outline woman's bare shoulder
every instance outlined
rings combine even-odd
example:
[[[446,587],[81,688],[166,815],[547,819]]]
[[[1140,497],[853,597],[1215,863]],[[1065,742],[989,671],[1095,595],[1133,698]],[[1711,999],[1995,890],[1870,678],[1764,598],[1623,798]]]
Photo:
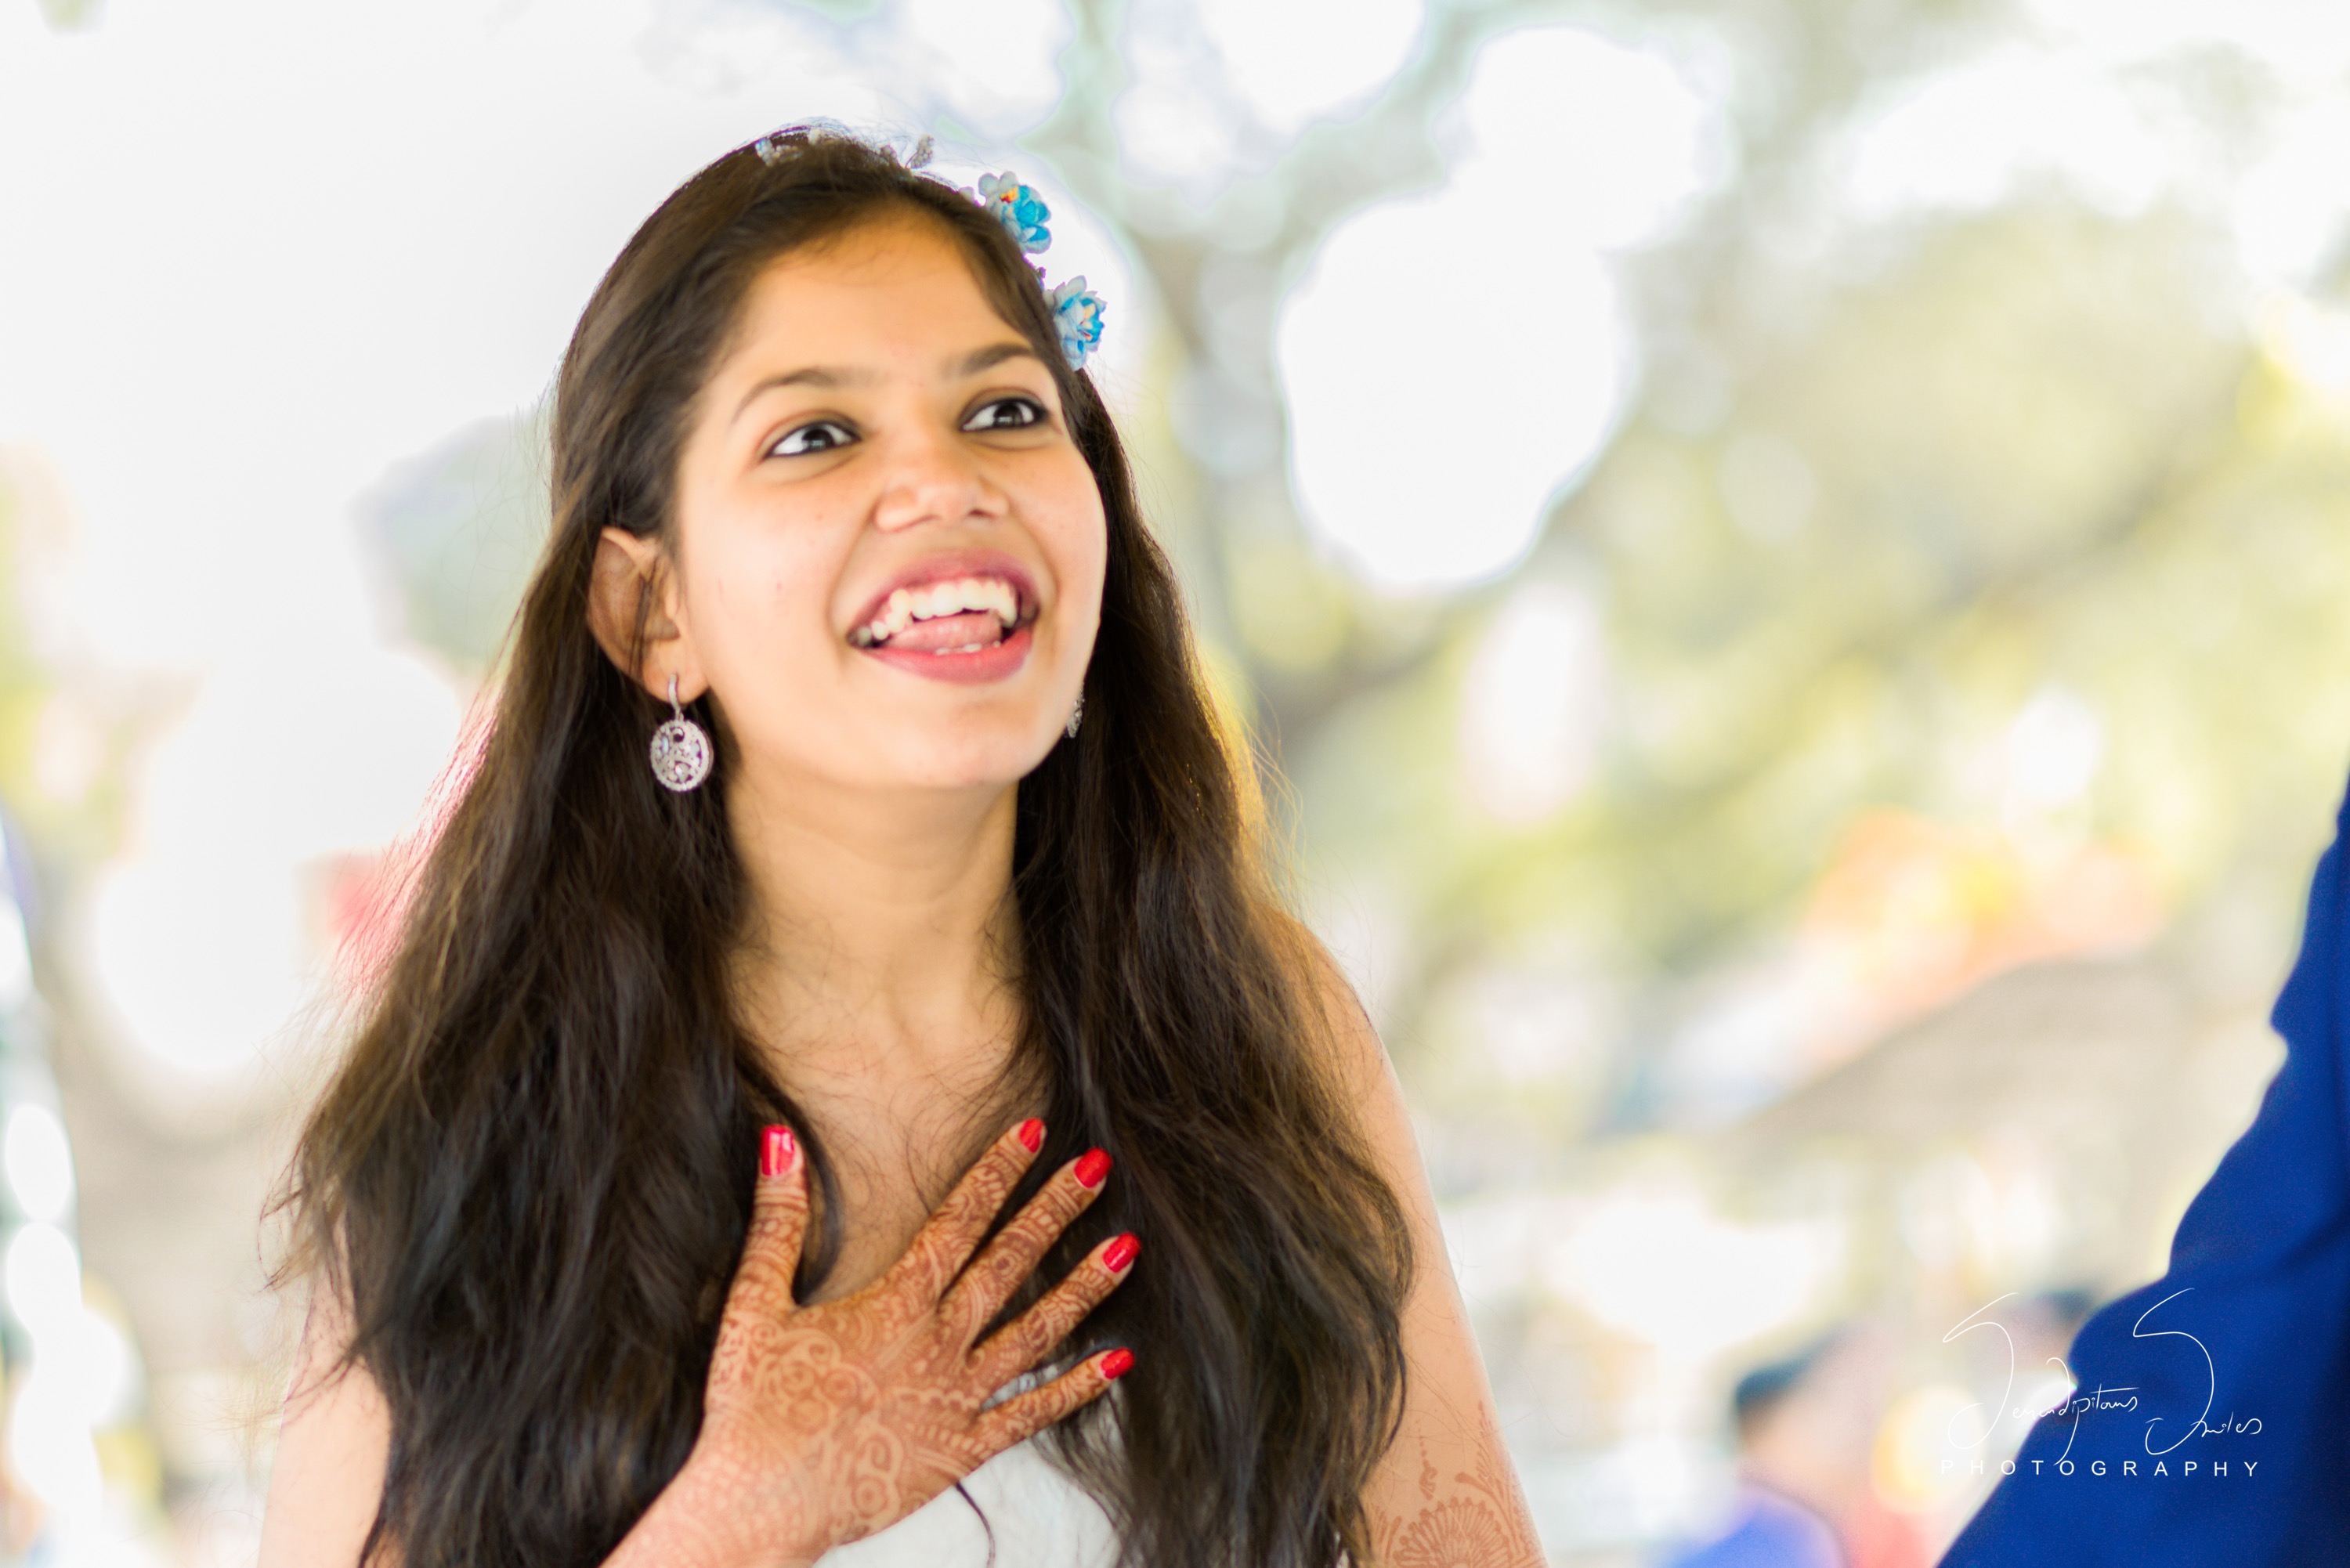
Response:
[[[265,1514],[257,1568],[337,1568],[359,1563],[380,1501],[390,1430],[390,1410],[377,1385],[363,1366],[346,1362],[351,1320],[340,1293],[322,1281],[313,1293],[296,1367],[282,1410]],[[380,1552],[373,1568],[395,1560]]]
[[[1336,959],[1302,923],[1287,917],[1281,939],[1288,947],[1331,1063],[1334,1081],[1358,1119],[1370,1153],[1403,1206],[1418,1265],[1404,1315],[1403,1345],[1409,1369],[1401,1428],[1365,1494],[1374,1538],[1372,1565],[1432,1559],[1437,1540],[1475,1540],[1473,1568],[1533,1568],[1544,1560],[1501,1432],[1490,1387],[1465,1307],[1451,1274],[1440,1223],[1401,1086],[1367,1009]]]
[[[1310,1010],[1306,1020],[1312,1046],[1331,1070],[1341,1095],[1359,1107],[1392,1103],[1398,1093],[1387,1054],[1365,1005],[1339,961],[1305,922],[1284,909],[1269,906],[1262,912],[1268,934],[1291,977],[1299,1004]]]

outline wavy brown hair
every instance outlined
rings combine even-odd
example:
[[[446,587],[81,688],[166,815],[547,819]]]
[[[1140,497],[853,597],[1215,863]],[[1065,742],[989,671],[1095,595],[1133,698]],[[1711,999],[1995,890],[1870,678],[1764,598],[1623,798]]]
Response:
[[[993,306],[1055,369],[1070,429],[1106,504],[1108,560],[1081,738],[1059,743],[1018,786],[1013,884],[1024,1022],[1014,1070],[1040,1086],[1052,1142],[1006,1213],[1066,1158],[1096,1143],[1117,1157],[1120,1177],[1039,1271],[1053,1279],[1117,1229],[1142,1236],[1149,1263],[1073,1336],[1071,1355],[1116,1340],[1141,1352],[1135,1372],[1053,1434],[1061,1457],[1110,1509],[1131,1565],[1318,1568],[1365,1556],[1364,1486],[1396,1430],[1404,1376],[1399,1315],[1412,1263],[1402,1216],[1336,1085],[1308,942],[1263,891],[1243,814],[1243,782],[1211,716],[1171,568],[1143,523],[1118,432],[1090,380],[1066,369],[1041,283],[999,223],[964,195],[854,137],[804,130],[723,157],[674,192],[632,237],[593,296],[564,358],[555,400],[552,533],[521,609],[480,759],[432,847],[362,1029],[305,1129],[285,1197],[297,1245],[286,1274],[315,1268],[351,1312],[348,1359],[380,1385],[391,1412],[390,1454],[367,1557],[420,1567],[584,1568],[606,1556],[689,1455],[723,1299],[744,1241],[760,1126],[781,1119],[803,1129],[820,1201],[835,1191],[821,1134],[768,1070],[733,1004],[727,975],[748,916],[745,877],[726,826],[727,761],[700,792],[675,796],[650,776],[643,746],[666,710],[601,652],[587,623],[590,574],[601,528],[669,535],[675,472],[692,406],[755,277],[779,256],[879,219],[919,213],[953,239]],[[800,1285],[821,1282],[838,1251],[837,1203],[821,1201]]]

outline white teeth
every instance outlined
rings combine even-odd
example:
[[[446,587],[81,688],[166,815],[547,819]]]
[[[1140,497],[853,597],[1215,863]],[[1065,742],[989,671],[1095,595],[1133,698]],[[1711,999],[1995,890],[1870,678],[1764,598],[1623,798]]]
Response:
[[[969,577],[939,582],[910,589],[894,589],[873,620],[851,632],[851,641],[861,647],[884,643],[913,622],[975,610],[994,613],[1006,634],[1017,624],[1019,609],[1018,593],[1007,580],[995,577]],[[973,652],[981,644],[933,652]]]

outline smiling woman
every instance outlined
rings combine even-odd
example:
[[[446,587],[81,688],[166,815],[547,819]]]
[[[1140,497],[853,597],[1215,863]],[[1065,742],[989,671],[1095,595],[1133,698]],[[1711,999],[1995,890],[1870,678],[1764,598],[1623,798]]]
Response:
[[[1390,1073],[1353,997],[1259,876],[1169,566],[1140,519],[1118,437],[1011,235],[969,198],[846,136],[795,132],[723,157],[674,194],[629,243],[588,306],[557,381],[551,540],[526,598],[480,763],[435,847],[366,1027],[307,1127],[289,1194],[313,1306],[276,1459],[263,1555],[267,1563],[779,1564],[983,1562],[1001,1528],[1024,1564],[1513,1566],[1538,1562]],[[688,711],[716,732],[706,781],[650,776],[646,737]]]
[[[660,583],[642,678],[656,691],[674,673],[687,697],[717,688],[727,750],[763,764],[737,771],[736,790],[975,788],[1033,768],[1075,701],[1096,637],[1107,538],[1102,494],[1066,427],[1054,371],[1034,345],[1012,334],[934,217],[891,213],[770,264],[750,286],[730,344],[704,384],[678,461],[675,536],[608,527],[600,535],[597,624],[611,654],[627,664],[642,583]]]

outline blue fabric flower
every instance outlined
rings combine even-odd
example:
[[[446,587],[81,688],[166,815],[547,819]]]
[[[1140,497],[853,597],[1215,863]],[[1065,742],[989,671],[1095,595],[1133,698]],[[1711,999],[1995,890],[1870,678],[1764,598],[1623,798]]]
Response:
[[[979,197],[1013,236],[1024,254],[1041,254],[1049,248],[1051,234],[1045,224],[1051,211],[1034,189],[1019,182],[1016,176],[1007,171],[1002,175],[983,175],[978,182]]]
[[[1100,343],[1105,301],[1087,287],[1086,279],[1080,275],[1052,289],[1049,297],[1064,353],[1073,369],[1082,369]]]

